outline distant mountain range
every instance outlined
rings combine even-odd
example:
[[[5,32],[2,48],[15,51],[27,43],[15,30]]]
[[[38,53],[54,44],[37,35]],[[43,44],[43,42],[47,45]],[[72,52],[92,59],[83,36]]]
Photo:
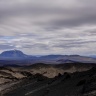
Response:
[[[25,64],[23,65],[27,64],[31,65],[29,64],[39,63],[52,64],[56,64],[71,63],[96,63],[96,58],[89,57],[85,56],[75,55],[47,55],[38,57],[30,55],[27,55],[22,52],[23,51],[15,50],[8,50],[10,51],[5,51],[0,54],[0,62],[1,66],[3,64]]]
[[[89,57],[96,58],[96,55],[92,55]]]

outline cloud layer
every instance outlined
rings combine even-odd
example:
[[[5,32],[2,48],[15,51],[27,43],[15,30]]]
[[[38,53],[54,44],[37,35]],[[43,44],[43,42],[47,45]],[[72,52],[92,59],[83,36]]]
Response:
[[[40,1],[34,0],[0,0],[0,52],[5,51],[3,50],[16,49],[23,50],[25,53],[30,54],[36,55],[53,54],[71,54],[90,55],[95,55],[96,53],[96,4],[96,0],[47,0],[38,0]]]

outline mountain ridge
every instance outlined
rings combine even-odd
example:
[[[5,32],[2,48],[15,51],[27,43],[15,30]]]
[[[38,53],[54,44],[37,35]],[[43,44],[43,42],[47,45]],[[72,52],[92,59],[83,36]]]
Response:
[[[38,56],[40,57],[36,56],[24,54],[22,51],[16,50],[8,50],[10,51],[5,51],[0,54],[0,63],[1,61],[0,65],[1,63],[8,64],[6,63],[11,64],[9,63],[13,64],[12,63],[19,65],[17,64],[33,64],[38,63],[53,64],[58,64],[73,63],[96,63],[96,58],[89,57],[85,56],[75,55],[52,55]],[[17,63],[14,63],[15,62]]]
[[[5,51],[0,54],[1,57],[18,57],[16,56],[21,57],[23,56],[24,58],[26,56],[22,51],[16,50],[8,50],[10,51]]]

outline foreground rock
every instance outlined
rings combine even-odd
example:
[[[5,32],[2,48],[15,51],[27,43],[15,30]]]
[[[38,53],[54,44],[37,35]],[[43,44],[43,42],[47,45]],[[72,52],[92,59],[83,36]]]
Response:
[[[9,66],[11,65],[8,66],[0,67],[0,89],[2,89],[2,86],[6,86],[4,85],[9,84],[13,82],[13,83],[16,82],[17,82],[25,78],[27,78],[32,75],[39,74],[37,73],[41,74],[46,77],[50,78],[54,78],[54,77],[59,75],[57,74],[62,74],[62,75],[66,72],[72,73],[77,71],[80,72],[85,71],[91,69],[91,68],[96,66],[95,64],[88,64],[76,63],[72,64],[74,63],[70,64],[72,63],[68,64],[61,64],[57,65],[47,64],[38,63],[40,64],[36,64],[28,66],[11,66],[13,65]]]
[[[24,71],[24,69],[27,69],[25,68],[24,67],[22,72],[18,71],[18,72],[24,76],[26,77],[22,77],[22,79],[15,77],[17,79],[13,79],[13,82],[15,82],[14,86],[10,86],[9,90],[7,92],[1,91],[1,94],[4,96],[96,96],[96,68],[94,67],[89,70],[80,72],[76,72],[76,71],[73,73],[66,72],[61,74],[59,74],[53,78],[49,78],[42,75],[43,74],[38,74],[32,75],[30,72]],[[33,67],[38,69],[38,67],[37,66]],[[29,68],[28,70],[32,67],[26,67]],[[59,68],[62,66],[58,66]],[[15,71],[18,69],[13,70]],[[55,67],[57,67],[56,65]],[[43,66],[44,68],[44,65]],[[63,66],[62,67],[63,69]]]

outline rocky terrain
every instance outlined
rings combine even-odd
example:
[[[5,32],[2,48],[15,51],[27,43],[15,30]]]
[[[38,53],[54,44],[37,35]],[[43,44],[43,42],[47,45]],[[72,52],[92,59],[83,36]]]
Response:
[[[52,65],[52,64],[42,64],[42,63],[31,65],[30,66],[12,66],[11,64],[10,66],[3,66],[3,67],[0,67],[0,93],[1,93],[1,96],[2,96],[2,94],[6,93],[6,92],[9,92],[7,95],[4,95],[4,96],[26,96],[24,95],[26,93],[27,94],[28,93],[28,96],[59,96],[59,94],[58,95],[54,95],[54,94],[58,94],[56,93],[57,91],[56,90],[62,89],[60,90],[60,94],[63,92],[65,92],[65,93],[62,93],[66,95],[60,95],[60,96],[64,96],[67,95],[67,96],[78,96],[78,95],[75,95],[75,91],[76,91],[76,94],[78,93],[79,94],[80,93],[81,94],[83,92],[83,94],[89,94],[89,96],[92,96],[92,95],[90,95],[92,93],[92,94],[96,94],[94,93],[95,91],[93,92],[93,89],[94,89],[93,87],[95,87],[96,85],[94,85],[96,82],[95,79],[96,79],[95,76],[96,76],[96,65],[95,64],[69,63],[69,64]],[[45,88],[48,88],[46,90],[49,89],[54,91],[52,91],[53,93],[51,93],[48,91],[48,94],[46,93],[46,91],[44,91]],[[37,95],[35,94],[33,95],[33,93],[35,93],[35,92],[33,92],[34,90],[37,90],[39,92],[40,91],[41,93]],[[82,91],[81,93],[81,89],[83,90],[84,89],[85,90],[86,89],[89,92],[89,91],[92,91],[91,93],[86,93],[85,91],[84,92]],[[73,87],[75,88],[76,87],[76,89],[74,89],[73,93],[68,94],[69,92],[68,92],[69,89],[71,91],[73,90]],[[18,93],[18,90],[17,90],[18,88],[22,89],[21,91],[21,93],[20,93],[21,95],[17,94]],[[91,86],[89,84],[91,84],[92,83],[93,85],[92,85],[92,90],[90,89]],[[80,91],[79,93],[76,91],[77,90],[77,88],[80,88],[80,89],[78,89],[78,91]],[[86,89],[86,86],[88,85],[89,89]],[[25,89],[22,89],[22,87],[21,86],[26,86],[24,87]],[[12,91],[13,92],[12,95],[10,95],[11,94],[10,91]],[[13,94],[15,94],[14,92],[16,92],[17,95],[13,95]],[[68,80],[63,78],[70,78]],[[47,94],[47,95],[40,95],[42,93],[42,94]],[[34,83],[36,85],[32,86],[33,84]],[[32,93],[30,93],[29,91],[32,91]],[[31,87],[33,88],[30,90]],[[37,87],[34,87],[34,86],[37,86]],[[66,89],[67,91],[64,91]],[[12,91],[12,90],[15,90],[15,91]],[[24,91],[24,90],[27,90],[27,91]],[[26,89],[28,87],[28,89]],[[39,88],[39,90],[37,90]],[[40,90],[42,90],[42,92]],[[63,91],[61,92],[61,90]],[[42,93],[43,91],[44,93]],[[68,92],[67,94],[66,92]],[[48,95],[50,93],[50,95]],[[93,96],[95,96],[95,95],[93,95]],[[5,91],[6,88],[6,91]],[[74,94],[74,95],[71,95]],[[92,81],[91,80],[92,79]],[[74,81],[75,80],[75,82]]]

